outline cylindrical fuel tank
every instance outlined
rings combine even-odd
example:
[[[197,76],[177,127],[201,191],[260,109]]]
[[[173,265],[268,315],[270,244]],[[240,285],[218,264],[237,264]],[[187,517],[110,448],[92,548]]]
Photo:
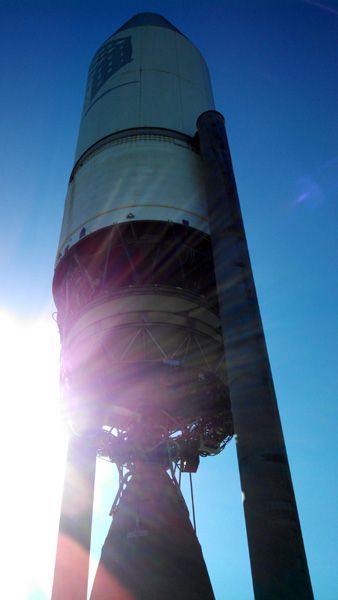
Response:
[[[58,253],[58,260],[82,238],[104,227],[130,221],[151,221],[172,222],[190,226],[207,234],[208,228],[205,204],[205,168],[192,139],[174,132],[153,128],[138,128],[138,129],[119,132],[95,144],[91,150],[86,152],[74,168],[69,185]]]
[[[206,176],[195,138],[196,121],[201,112],[214,108],[208,72],[204,59],[192,43],[164,18],[145,12],[130,20],[106,41],[96,53],[90,67],[74,167],[69,182],[53,287],[62,342],[62,374],[67,412],[75,429],[82,430],[97,424],[126,428],[150,415],[159,427],[176,430],[179,423],[196,423],[203,415],[206,423],[218,421],[217,432],[207,427],[215,448],[224,435],[227,393],[214,270],[206,210]]]

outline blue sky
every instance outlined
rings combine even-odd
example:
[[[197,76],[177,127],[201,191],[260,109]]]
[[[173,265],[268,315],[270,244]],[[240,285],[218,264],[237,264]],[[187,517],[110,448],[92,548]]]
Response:
[[[308,0],[144,1],[44,0],[2,0],[0,10],[1,109],[0,113],[1,217],[0,226],[0,311],[9,312],[13,321],[32,324],[45,317],[51,323],[50,344],[57,348],[57,332],[50,315],[54,310],[51,297],[51,281],[66,188],[73,160],[88,65],[97,47],[120,25],[138,11],[160,12],[199,47],[209,66],[217,109],[225,116],[254,273],[280,409],[315,596],[317,600],[334,600],[338,597],[337,554],[337,370],[337,318],[338,74],[338,2]],[[234,441],[221,457],[205,459],[196,477],[197,528],[218,600],[249,600],[253,597]],[[108,469],[104,464],[102,471],[102,490],[98,496],[93,551],[98,556],[112,499]],[[20,598],[14,584],[6,599],[48,600],[48,582],[43,587],[37,559],[33,580]],[[58,518],[56,509],[35,519],[34,534],[39,539],[39,531],[52,521],[49,545],[54,545]],[[35,478],[32,490],[27,478],[27,493],[33,504],[35,495],[45,499],[46,479]],[[39,369],[36,364],[36,380],[30,379],[24,391],[27,403],[35,395]],[[19,515],[8,504],[8,514],[15,537]],[[9,486],[21,477],[19,460],[13,472],[9,471]],[[48,436],[43,435],[41,452],[49,458]],[[30,337],[48,345],[48,338],[35,335],[33,326]],[[13,350],[17,371],[22,372],[22,365]],[[50,477],[47,459],[45,477]],[[19,437],[16,444],[25,452]],[[52,351],[50,360],[58,361]]]

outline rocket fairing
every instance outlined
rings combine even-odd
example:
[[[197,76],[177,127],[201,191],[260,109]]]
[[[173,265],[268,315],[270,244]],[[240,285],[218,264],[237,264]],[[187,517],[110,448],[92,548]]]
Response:
[[[199,457],[220,453],[235,431],[254,588],[255,600],[309,600],[313,597],[299,521],[254,284],[223,117],[215,111],[208,69],[198,49],[166,19],[153,13],[140,13],[123,25],[98,49],[90,65],[74,165],[70,176],[53,284],[61,341],[61,379],[65,412],[72,431],[63,503],[52,600],[85,600],[87,596],[88,561],[96,453],[116,463],[120,478],[120,488],[112,510],[113,521],[107,537],[91,595],[92,600],[176,598],[180,600],[215,599],[202,554],[172,467],[191,473],[197,470]],[[69,538],[81,552],[73,553]],[[83,512],[75,510],[79,500]],[[71,477],[76,468],[80,478]]]
[[[74,166],[70,180],[58,253],[58,261],[85,236],[115,224],[144,221],[185,224],[203,233],[208,233],[205,199],[204,167],[200,156],[193,144],[197,118],[201,113],[214,107],[213,99],[207,67],[203,58],[193,44],[163,18],[153,16],[150,24],[141,22],[138,16],[132,19],[106,41],[96,53],[90,66]]]

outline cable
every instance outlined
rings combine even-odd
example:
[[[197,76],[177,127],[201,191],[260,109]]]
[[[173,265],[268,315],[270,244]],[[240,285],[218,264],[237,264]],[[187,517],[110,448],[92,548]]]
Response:
[[[192,507],[193,521],[193,525],[195,533],[196,533],[196,522],[195,513],[194,498],[193,491],[192,478],[192,474],[190,471],[189,475],[190,483],[191,499]]]

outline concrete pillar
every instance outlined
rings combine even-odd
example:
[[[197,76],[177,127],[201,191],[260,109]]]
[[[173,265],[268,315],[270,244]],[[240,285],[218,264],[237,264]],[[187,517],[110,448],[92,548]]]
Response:
[[[87,600],[88,573],[89,567],[91,534],[96,462],[96,444],[94,438],[82,436],[71,436],[69,442],[60,520],[52,596],[52,600]]]
[[[201,154],[205,161],[208,172],[207,196],[208,214],[220,308],[230,395],[236,440],[254,590],[256,600],[311,600],[313,596],[291,477],[267,352],[244,229],[223,116],[215,111],[207,111],[200,116],[197,123]]]

